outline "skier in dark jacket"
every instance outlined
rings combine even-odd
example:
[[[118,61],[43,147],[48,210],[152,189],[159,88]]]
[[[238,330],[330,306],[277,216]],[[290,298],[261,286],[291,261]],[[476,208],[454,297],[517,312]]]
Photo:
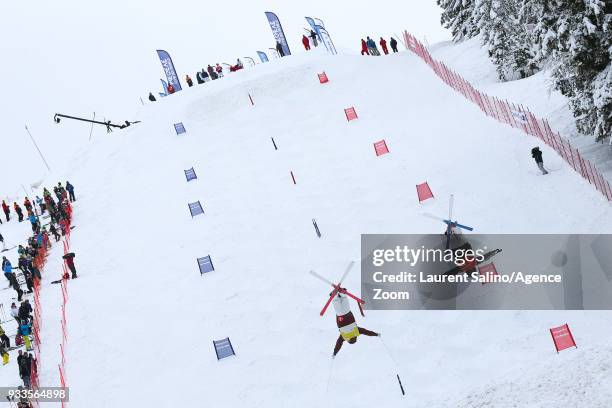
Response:
[[[22,379],[25,387],[28,388],[30,387],[30,381],[31,369],[30,362],[26,355],[23,355],[21,360],[19,362],[19,372]]]
[[[279,42],[277,42],[276,45],[276,49],[280,56],[280,57],[284,57],[285,55],[282,44]]]
[[[150,92],[148,97],[149,101],[154,102],[156,101],[156,99],[152,92]]]
[[[396,40],[392,37],[390,40],[390,45],[392,49],[393,52],[396,53],[398,52],[398,47],[397,49],[398,44]]]
[[[186,83],[187,83],[189,87],[192,87],[193,86],[193,82],[190,76],[188,75],[186,75]]]
[[[49,226],[49,230],[53,235],[57,243],[61,238],[54,224],[52,222]]]
[[[65,255],[64,254],[63,258],[65,261],[67,266],[71,272],[72,274],[72,279],[76,279],[77,278],[77,274],[76,269],[74,264],[74,260],[75,254],[73,253],[69,253]]]
[[[309,37],[311,40],[314,47],[317,47],[318,45],[317,35],[316,35],[315,31],[311,30],[310,29],[310,33]]]
[[[543,164],[542,153],[539,148],[540,147],[534,147],[531,152],[532,152],[532,158],[534,158],[537,164],[543,175],[549,174],[548,173],[548,171],[544,168]]]

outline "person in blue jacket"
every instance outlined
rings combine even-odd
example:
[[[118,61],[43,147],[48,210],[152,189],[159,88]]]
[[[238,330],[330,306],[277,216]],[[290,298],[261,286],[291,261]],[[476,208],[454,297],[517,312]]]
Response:
[[[30,351],[32,349],[31,344],[30,336],[31,332],[31,325],[28,320],[29,319],[24,319],[21,324],[19,329],[20,333],[21,334],[24,341],[26,347],[26,351]]]
[[[12,274],[12,265],[8,259],[4,256],[2,262],[2,270],[5,275],[10,282],[11,280],[12,279],[8,276],[11,274]]]
[[[13,286],[13,288],[17,293],[19,302],[21,299],[23,295],[23,291],[20,288],[20,286],[15,275],[12,271],[14,269],[11,264],[9,260],[5,257],[3,257],[2,265],[2,269],[6,277],[9,282],[9,287]]]
[[[66,181],[66,190],[68,191],[69,195],[70,202],[76,201],[75,195],[74,192],[74,187],[70,182]]]
[[[31,224],[33,233],[34,232],[36,232],[38,227],[38,218],[33,214],[35,213],[31,213],[28,218]]]
[[[370,55],[379,56],[380,56],[380,53],[377,48],[375,41],[369,37],[367,37],[367,41],[366,42],[368,50],[370,53]]]

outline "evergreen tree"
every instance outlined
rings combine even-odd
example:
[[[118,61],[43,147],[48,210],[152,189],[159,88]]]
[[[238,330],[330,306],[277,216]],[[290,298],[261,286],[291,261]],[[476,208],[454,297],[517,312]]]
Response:
[[[610,135],[612,124],[612,74],[610,74],[612,57],[612,14],[606,14],[606,4],[599,0],[577,0],[573,1],[551,1],[540,23],[538,38],[541,43],[541,58],[545,58],[551,65],[556,87],[562,94],[569,98],[570,106],[576,119],[577,129],[584,134],[594,134],[599,141]]]
[[[441,24],[450,30],[453,36],[454,41],[459,41],[470,38],[477,34],[477,32],[471,24],[471,20],[474,6],[474,0],[437,0],[437,3],[443,10],[441,17]]]
[[[524,78],[537,72],[538,68],[534,60],[535,55],[532,50],[527,30],[528,24],[520,20],[531,18],[520,14],[526,11],[522,8],[526,5],[520,0],[480,0],[475,12],[475,23],[479,28],[482,35],[483,44],[487,47],[489,55],[496,66],[499,78],[503,81]]]

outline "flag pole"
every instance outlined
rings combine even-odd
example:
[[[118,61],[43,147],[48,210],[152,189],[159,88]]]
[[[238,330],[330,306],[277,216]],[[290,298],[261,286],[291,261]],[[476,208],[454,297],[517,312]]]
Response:
[[[38,146],[30,131],[29,130],[27,125],[25,125],[25,128],[28,134],[37,150],[49,172],[51,172],[51,170],[41,151]]]

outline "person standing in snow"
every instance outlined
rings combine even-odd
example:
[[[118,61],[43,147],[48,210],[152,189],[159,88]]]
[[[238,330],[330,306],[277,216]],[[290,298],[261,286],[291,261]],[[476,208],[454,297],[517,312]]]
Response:
[[[11,305],[10,315],[14,318],[18,325],[18,326],[20,325],[20,321],[18,313],[18,308],[17,308],[15,303],[13,302]]]
[[[20,361],[19,362],[19,370],[20,376],[22,379],[25,387],[28,388],[30,387],[30,381],[31,369],[30,362],[26,355],[22,355],[21,358],[22,357]]]
[[[18,216],[18,222],[22,222],[24,218],[23,216],[23,212],[20,206],[15,202],[14,203],[14,209]]]
[[[285,56],[282,44],[279,42],[277,42],[276,45],[276,49],[279,54],[280,57],[284,57]]]
[[[10,221],[10,208],[3,199],[2,204],[3,212],[4,212],[6,219],[7,222]]]
[[[392,49],[393,53],[397,53],[398,51],[398,47],[397,49],[398,44],[396,40],[392,37],[391,37],[390,41],[390,45]]]
[[[76,199],[74,193],[74,187],[70,182],[66,181],[66,189],[69,195],[69,199],[71,203],[72,202],[76,201]]]
[[[207,67],[207,71],[211,79],[212,80],[216,80],[218,77],[215,71],[214,67],[213,67],[209,64]]]
[[[303,35],[302,40],[302,42],[305,48],[306,51],[310,50],[310,44],[309,40],[307,36]]]
[[[310,33],[309,38],[311,39],[314,46],[314,47],[318,47],[318,43],[317,36],[315,32],[316,31],[310,30]]]
[[[192,87],[193,86],[193,82],[189,75],[186,75],[186,83],[187,83],[189,87]]]
[[[386,40],[382,37],[380,39],[380,44],[383,51],[385,55],[387,55],[389,54],[387,46],[387,44]]]
[[[154,102],[156,101],[156,99],[152,92],[150,92],[148,97],[149,101]]]
[[[8,350],[7,352],[8,347],[5,347],[4,344],[0,343],[0,354],[2,357],[2,361],[3,365],[7,365],[9,362],[9,357]]]
[[[361,55],[369,55],[369,52],[367,44],[365,40],[363,39],[361,39]]]
[[[534,147],[531,152],[532,154],[532,158],[534,158],[538,167],[541,171],[543,175],[549,174],[548,173],[548,171],[544,168],[543,164],[542,153],[539,148],[540,147]]]
[[[373,39],[371,39],[368,35],[366,43],[370,55],[376,56],[380,56],[380,54],[377,48],[376,44]]]
[[[332,302],[336,315],[336,322],[340,333],[335,346],[332,358],[336,356],[345,341],[351,344],[355,344],[359,335],[374,336],[379,336],[381,335],[364,328],[358,327],[355,321],[355,317],[351,311],[348,297],[341,293],[344,289],[342,289],[336,296]]]
[[[77,278],[77,274],[76,269],[74,263],[75,254],[71,252],[63,256],[63,258],[65,261],[67,266],[71,272],[72,274],[72,279],[76,279]]]
[[[223,77],[223,70],[222,66],[218,63],[216,63],[215,70],[219,78]]]
[[[10,348],[10,340],[1,326],[0,327],[0,344],[3,344],[6,348]]]

